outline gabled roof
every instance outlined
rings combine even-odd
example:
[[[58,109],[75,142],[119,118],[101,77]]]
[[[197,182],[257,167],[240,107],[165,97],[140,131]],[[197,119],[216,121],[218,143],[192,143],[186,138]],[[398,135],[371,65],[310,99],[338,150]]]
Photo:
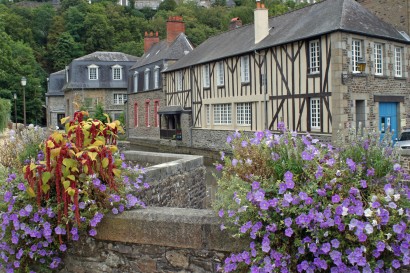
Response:
[[[144,53],[144,54],[140,59],[131,69],[132,69],[144,66],[148,64],[156,62],[160,60],[177,60],[186,55],[187,52],[191,52],[194,48],[184,33],[180,33],[174,41],[170,45],[165,39],[153,45],[148,52]]]
[[[380,38],[388,40],[392,40],[408,44],[409,42],[391,25],[383,21],[375,15],[353,0],[324,0],[324,1],[295,10],[276,17],[271,17],[269,20],[270,31],[268,36],[256,45],[254,42],[254,25],[250,24],[212,37],[208,39],[200,45],[188,55],[182,58],[168,69],[168,71],[175,70],[193,65],[204,63],[228,57],[244,54],[252,51],[288,43],[338,31],[342,31]]]
[[[93,53],[74,59],[74,61],[109,61],[118,62],[125,61],[123,62],[130,61],[136,61],[140,58],[131,55],[120,52],[106,52],[98,51]]]

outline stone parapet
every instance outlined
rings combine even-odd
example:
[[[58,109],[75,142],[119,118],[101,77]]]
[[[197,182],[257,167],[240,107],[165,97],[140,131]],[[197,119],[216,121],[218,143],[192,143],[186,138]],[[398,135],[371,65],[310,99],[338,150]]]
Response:
[[[96,239],[88,238],[83,239],[71,247],[65,260],[65,267],[61,272],[91,273],[108,272],[134,273],[179,272],[193,273],[216,272],[217,264],[222,263],[223,259],[229,252],[243,250],[249,242],[234,239],[225,231],[220,231],[220,221],[212,210],[150,207],[146,209],[127,211],[119,215],[107,215],[99,226]]]

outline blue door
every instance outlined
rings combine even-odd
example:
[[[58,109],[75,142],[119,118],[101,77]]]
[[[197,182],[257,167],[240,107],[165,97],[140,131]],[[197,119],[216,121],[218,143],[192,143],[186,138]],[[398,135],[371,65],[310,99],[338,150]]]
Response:
[[[381,133],[381,137],[383,138],[384,134],[389,131],[393,131],[394,129],[393,137],[393,141],[397,136],[397,103],[395,102],[380,102],[379,105],[379,129]]]

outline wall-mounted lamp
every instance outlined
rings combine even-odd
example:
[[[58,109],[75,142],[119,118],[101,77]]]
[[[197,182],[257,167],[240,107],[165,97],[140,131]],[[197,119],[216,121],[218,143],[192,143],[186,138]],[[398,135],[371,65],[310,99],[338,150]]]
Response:
[[[358,72],[359,70],[361,74],[362,73],[365,71],[366,66],[366,62],[363,58],[359,58],[357,62]]]

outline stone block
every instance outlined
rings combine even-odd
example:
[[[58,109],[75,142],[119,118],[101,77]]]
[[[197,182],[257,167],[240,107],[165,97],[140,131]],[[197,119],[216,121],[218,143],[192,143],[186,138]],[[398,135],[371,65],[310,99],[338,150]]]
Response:
[[[168,262],[173,266],[179,268],[184,268],[184,269],[188,268],[189,264],[189,259],[187,255],[186,251],[169,251],[165,254]]]

